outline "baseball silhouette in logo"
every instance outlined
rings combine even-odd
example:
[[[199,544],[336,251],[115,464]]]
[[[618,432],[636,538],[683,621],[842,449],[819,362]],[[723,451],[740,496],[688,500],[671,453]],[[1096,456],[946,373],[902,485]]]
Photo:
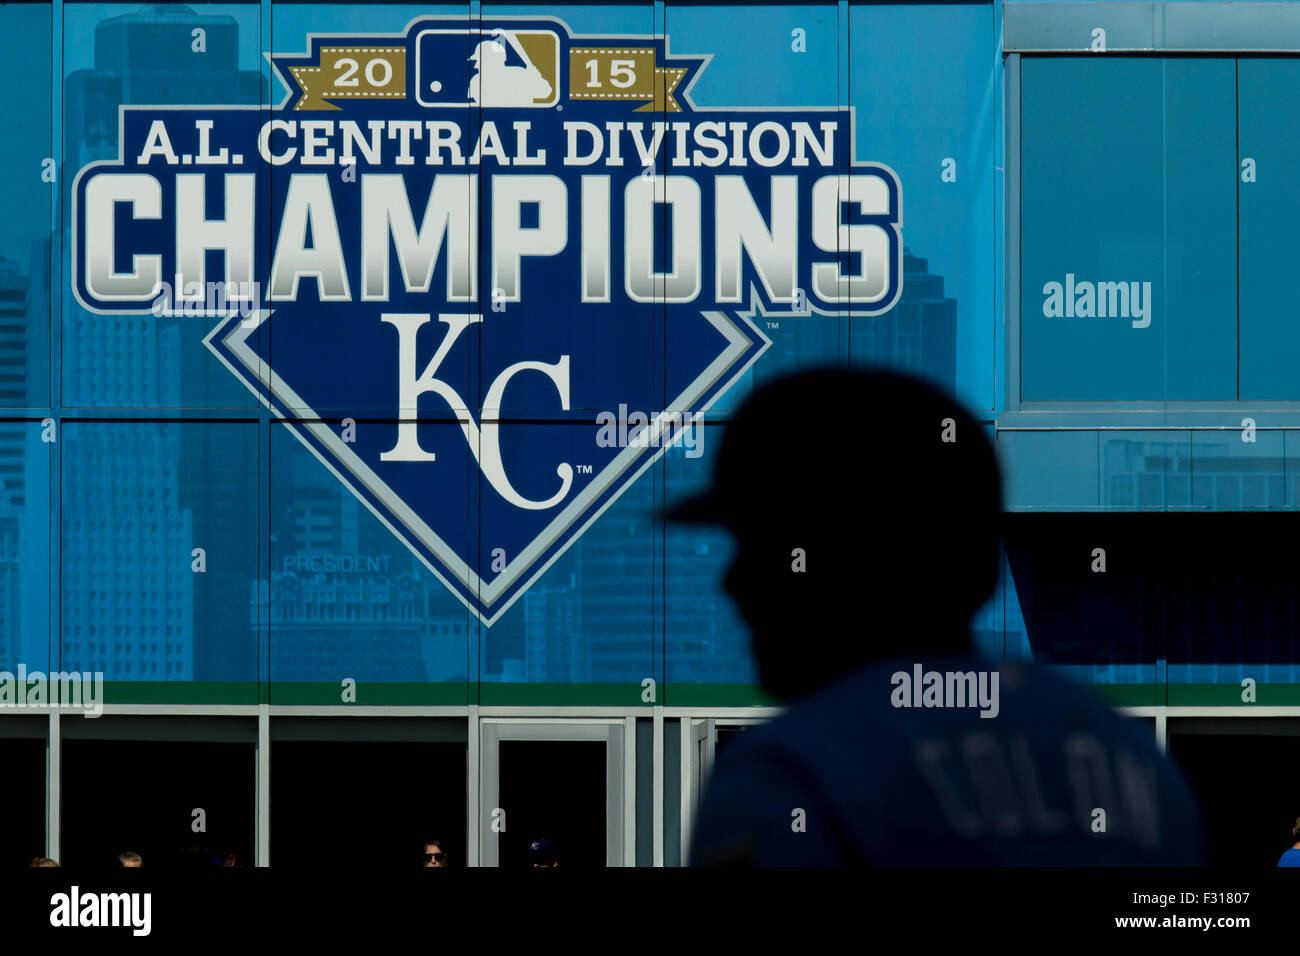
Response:
[[[536,67],[513,35],[507,31],[497,30],[495,39],[480,42],[469,59],[476,64],[477,71],[469,82],[468,97],[472,103],[485,107],[508,107],[531,106],[535,101],[549,97],[552,91],[552,86]],[[523,66],[507,66],[507,51],[502,39],[503,36],[523,62]]]

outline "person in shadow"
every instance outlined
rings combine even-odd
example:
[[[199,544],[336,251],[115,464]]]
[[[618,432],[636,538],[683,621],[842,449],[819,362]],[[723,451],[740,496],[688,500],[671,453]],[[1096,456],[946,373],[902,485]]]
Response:
[[[736,548],[723,584],[749,629],[761,687],[787,708],[779,717],[738,737],[717,760],[697,815],[689,853],[694,866],[811,865],[1200,865],[1206,861],[1201,813],[1177,769],[1157,750],[1150,727],[1114,712],[1087,690],[1027,662],[972,657],[971,617],[995,594],[1000,568],[1001,479],[992,443],[984,427],[946,394],[916,379],[895,373],[829,367],[803,371],[761,386],[742,402],[723,432],[708,490],[667,510],[671,521],[719,526],[729,531]]]

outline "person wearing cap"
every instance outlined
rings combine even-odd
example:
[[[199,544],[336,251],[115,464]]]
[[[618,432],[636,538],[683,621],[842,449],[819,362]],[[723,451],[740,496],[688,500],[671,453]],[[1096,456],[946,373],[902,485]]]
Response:
[[[1182,777],[1156,748],[1150,728],[1117,714],[1086,690],[1029,663],[978,660],[971,653],[970,619],[996,590],[1000,564],[1001,483],[994,450],[981,425],[945,393],[905,375],[828,366],[764,384],[743,401],[722,434],[709,490],[668,510],[669,520],[719,526],[731,533],[736,549],[723,583],[751,634],[759,684],[787,708],[780,716],[741,735],[719,755],[695,820],[689,861],[696,866],[796,865],[1197,864],[1205,862],[1201,816]]]
[[[1283,852],[1277,863],[1277,867],[1300,867],[1300,818],[1298,818],[1290,831],[1294,842],[1290,848]]]
[[[547,839],[538,839],[529,844],[527,852],[531,867],[558,867],[558,860],[553,845]]]

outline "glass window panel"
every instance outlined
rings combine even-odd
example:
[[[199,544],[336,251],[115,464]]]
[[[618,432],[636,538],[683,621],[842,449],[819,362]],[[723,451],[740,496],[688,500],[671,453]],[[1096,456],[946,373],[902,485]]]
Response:
[[[57,187],[53,145],[51,4],[0,4],[0,88],[5,89],[6,147],[0,160],[0,204],[6,212],[0,222],[0,408],[38,408],[50,405],[51,242],[53,205]]]
[[[1292,400],[1300,398],[1300,385],[1294,372],[1300,355],[1300,325],[1296,321],[1291,279],[1300,249],[1293,223],[1300,217],[1300,186],[1289,172],[1300,158],[1300,126],[1286,106],[1300,87],[1300,61],[1290,58],[1244,58],[1237,60],[1240,157],[1243,164],[1248,159],[1254,163],[1253,181],[1241,182],[1245,169],[1237,176],[1240,203],[1239,224],[1241,398],[1245,400]]]
[[[370,493],[359,499],[324,463],[294,434],[312,434],[308,425],[277,424],[272,428],[271,471],[270,580],[261,586],[269,601],[270,665],[274,701],[341,704],[341,681],[356,680],[358,703],[464,703],[468,671],[468,648],[473,619],[466,607],[366,504],[377,499]],[[439,483],[440,520],[435,520],[445,544],[466,553],[468,537],[466,483],[446,479],[457,471],[449,453],[453,441],[465,444],[458,425],[443,423],[420,425],[422,443],[443,453],[436,464],[399,463],[382,475],[390,483],[377,494],[410,494],[411,484]],[[363,420],[355,424],[355,441],[348,444],[368,460],[367,448],[392,445],[396,424]],[[329,430],[342,435],[342,427],[330,422]],[[353,486],[367,487],[349,474]]]
[[[62,665],[72,671],[102,671],[106,681],[129,683],[122,693],[175,695],[203,692],[223,702],[256,702],[258,601],[254,587],[257,558],[259,461],[256,423],[65,421],[62,445]],[[155,682],[197,682],[193,691],[160,688]]]
[[[849,103],[856,109],[856,158],[885,163],[899,175],[903,188],[904,225],[903,294],[897,306],[881,316],[849,319],[849,349],[853,360],[899,368],[925,376],[958,395],[970,408],[991,409],[994,405],[994,365],[996,248],[989,233],[995,222],[999,64],[992,6],[851,4],[849,10]]]
[[[64,99],[64,270],[68,280],[63,288],[61,398],[65,406],[130,408],[251,408],[258,402],[202,344],[216,321],[195,317],[90,313],[73,294],[71,197],[75,174],[89,163],[118,159],[119,106],[137,104],[194,105],[257,105],[265,99],[259,7],[255,4],[138,5],[77,3],[64,7],[63,35]],[[115,248],[120,257],[134,250]],[[208,211],[210,218],[220,218],[214,207]],[[204,30],[201,43],[194,30]]]
[[[1026,401],[1222,400],[1235,398],[1235,244],[1233,232],[1221,227],[1235,218],[1235,177],[1206,178],[1205,170],[1235,168],[1235,68],[1232,60],[1026,58],[1022,65],[1022,257],[1021,352],[1022,398]]]

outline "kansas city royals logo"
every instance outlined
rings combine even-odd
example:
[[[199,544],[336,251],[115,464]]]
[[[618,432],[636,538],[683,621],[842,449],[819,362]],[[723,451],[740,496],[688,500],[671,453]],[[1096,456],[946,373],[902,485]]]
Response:
[[[74,293],[88,311],[211,316],[217,323],[204,342],[217,358],[487,625],[491,625],[663,452],[675,423],[698,420],[770,347],[761,319],[814,323],[887,312],[901,293],[901,188],[888,166],[854,161],[852,111],[828,107],[699,108],[689,93],[708,56],[671,54],[667,37],[577,35],[555,18],[484,20],[418,18],[401,35],[309,36],[305,54],[269,56],[288,93],[276,108],[122,107],[119,160],[81,169],[73,188]],[[614,408],[654,410],[633,442],[600,442],[595,422]]]

